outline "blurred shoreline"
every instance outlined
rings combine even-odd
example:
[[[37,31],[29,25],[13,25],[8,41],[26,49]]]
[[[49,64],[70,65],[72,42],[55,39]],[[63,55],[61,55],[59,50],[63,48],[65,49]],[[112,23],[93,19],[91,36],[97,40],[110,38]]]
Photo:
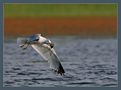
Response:
[[[4,33],[5,37],[22,36],[24,36],[39,33],[49,36],[64,35],[75,35],[85,37],[89,36],[94,37],[116,37],[117,35],[117,17],[115,16],[109,16],[105,17],[99,16],[101,17],[91,16],[85,16],[81,17],[50,17],[32,18],[9,18],[5,17],[4,20]]]

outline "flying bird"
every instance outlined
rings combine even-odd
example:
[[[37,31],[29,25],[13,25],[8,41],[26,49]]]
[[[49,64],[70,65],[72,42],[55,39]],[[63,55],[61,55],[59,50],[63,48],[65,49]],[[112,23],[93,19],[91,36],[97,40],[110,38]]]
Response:
[[[63,75],[64,75],[65,71],[64,72],[63,66],[62,66],[58,56],[57,55],[54,49],[54,44],[48,39],[42,36],[40,35],[42,34],[37,34],[30,36],[26,38],[18,38],[18,40],[17,41],[22,44],[19,45],[19,46],[24,49],[25,49],[29,46],[32,46],[33,48],[34,49],[42,56],[44,60],[48,61],[49,64],[51,69],[58,73],[58,74]]]

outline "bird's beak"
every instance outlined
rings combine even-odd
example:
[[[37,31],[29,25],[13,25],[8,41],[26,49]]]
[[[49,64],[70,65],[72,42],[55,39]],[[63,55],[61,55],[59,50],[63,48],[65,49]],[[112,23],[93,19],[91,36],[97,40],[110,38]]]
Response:
[[[52,44],[51,42],[50,47],[53,48],[54,46],[53,42]]]

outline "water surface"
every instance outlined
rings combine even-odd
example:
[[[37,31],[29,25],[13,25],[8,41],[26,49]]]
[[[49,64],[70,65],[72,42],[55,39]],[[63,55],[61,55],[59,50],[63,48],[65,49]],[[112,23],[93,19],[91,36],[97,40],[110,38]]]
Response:
[[[25,50],[23,50],[18,46],[16,42],[16,38],[10,38],[5,39],[4,46],[3,67],[3,86],[18,87],[22,87],[20,86],[27,87],[58,87],[56,86],[65,87],[98,87],[102,86],[107,87],[116,87],[118,84],[118,75],[117,68],[118,70],[117,61],[118,61],[117,40],[113,38],[103,39],[83,39],[79,37],[49,37],[55,44],[55,49],[57,53],[66,72],[64,76],[61,76],[54,73],[49,67],[48,63],[41,58],[41,57],[34,49],[30,47]]]

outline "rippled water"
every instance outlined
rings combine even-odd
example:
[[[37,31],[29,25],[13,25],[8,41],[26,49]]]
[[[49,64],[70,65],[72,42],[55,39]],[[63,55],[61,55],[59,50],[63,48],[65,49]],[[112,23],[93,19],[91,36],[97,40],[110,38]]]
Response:
[[[66,72],[64,76],[61,76],[54,73],[49,67],[48,63],[42,59],[40,55],[30,47],[28,49],[24,50],[18,47],[16,43],[16,39],[14,38],[5,39],[4,45],[3,68],[3,86],[8,86],[17,87],[21,86],[36,87],[54,87],[58,86],[69,87],[94,87],[107,86],[116,87],[118,84],[118,75],[117,68],[118,70],[117,61],[118,61],[117,40],[112,38],[108,39],[82,39],[79,37],[50,37],[50,41],[51,39],[55,44],[55,49],[57,53]]]

